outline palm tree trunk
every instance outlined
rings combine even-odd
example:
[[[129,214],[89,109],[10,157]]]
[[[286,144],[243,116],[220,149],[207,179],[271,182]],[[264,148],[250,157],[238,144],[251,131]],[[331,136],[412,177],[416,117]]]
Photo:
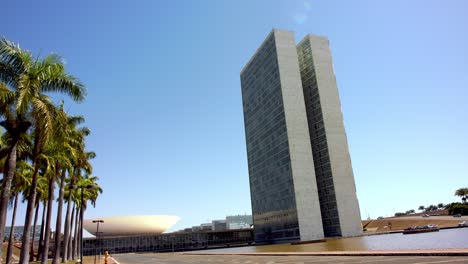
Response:
[[[56,229],[55,227],[56,233],[55,238],[54,257],[52,262],[53,264],[57,264],[60,262],[61,242],[61,238],[60,233],[62,226],[62,210],[64,194],[64,187],[66,172],[65,170],[62,170],[59,193],[58,204],[57,214],[56,225]],[[64,246],[64,255],[65,257],[66,250]],[[65,239],[63,244],[65,245]]]
[[[77,258],[78,251],[79,233],[80,220],[79,219],[79,213],[81,209],[77,205],[76,209],[75,222],[75,231],[73,243],[73,251],[72,258],[73,260]]]
[[[31,245],[31,249],[30,260],[28,261],[32,262],[33,260],[34,245],[34,241],[36,236],[36,229],[37,223],[40,204],[41,203],[37,203],[36,207],[34,220],[33,231]]]
[[[71,192],[67,200],[67,207],[65,219],[64,234],[64,250],[62,258],[62,262],[64,262],[68,261],[69,249],[69,239],[71,235],[70,214],[70,207],[72,202],[71,199]],[[72,218],[73,220],[73,215]]]
[[[47,264],[48,255],[50,242],[51,228],[51,222],[53,205],[53,201],[55,185],[54,176],[53,178],[53,175],[49,181],[48,200],[48,206],[47,212],[46,225],[44,241],[44,245],[42,249],[41,262],[43,264]]]
[[[83,205],[80,210],[79,226],[78,237],[79,238],[77,254],[79,254],[80,258],[80,261],[83,261],[81,257],[82,255],[82,247],[83,243],[82,238],[83,224],[83,220],[84,210]],[[82,189],[81,191],[83,191]]]
[[[75,207],[74,202],[72,208],[73,208],[71,218],[70,217],[70,206],[72,203],[72,190],[69,190],[69,195],[67,201],[67,206],[66,219],[64,231],[64,253],[62,259],[62,263],[71,259],[72,249],[72,235],[73,227],[74,215]],[[71,177],[70,186],[72,186],[76,183],[74,179],[73,174],[69,176]],[[75,170],[76,175],[78,175],[78,170]]]
[[[73,241],[72,243],[73,237],[74,231],[73,231],[74,229],[75,211],[76,206],[74,202],[73,203],[72,208],[73,208],[71,216],[71,223],[69,233],[70,231],[68,246],[69,247],[68,250],[67,261],[71,260],[73,255]]]
[[[6,163],[3,175],[4,179],[3,179],[1,196],[0,201],[0,237],[3,242],[4,236],[4,230],[6,222],[7,211],[8,207],[8,201],[10,198],[11,185],[13,180],[16,169],[17,150],[18,138],[14,137],[12,139],[12,147],[9,152],[7,158],[7,163]],[[0,247],[0,260],[3,255],[2,253],[3,247]]]
[[[43,204],[43,208],[41,225],[41,229],[38,246],[37,256],[36,260],[39,260],[42,252],[44,237],[45,220],[47,205],[46,207],[46,203],[44,200]]]
[[[29,194],[27,207],[24,227],[22,243],[25,245],[29,245],[30,241],[30,232],[33,214],[35,202],[38,177],[38,173],[39,165],[34,158],[33,164],[35,164],[34,172],[32,178],[30,192]],[[26,246],[22,247],[20,257],[20,264],[28,264],[29,248],[30,247]]]
[[[11,264],[12,263],[11,260],[13,248],[14,240],[14,228],[16,216],[18,200],[19,193],[16,193],[15,198],[13,210],[11,226],[9,237],[9,241],[8,245],[6,261],[7,264]]]

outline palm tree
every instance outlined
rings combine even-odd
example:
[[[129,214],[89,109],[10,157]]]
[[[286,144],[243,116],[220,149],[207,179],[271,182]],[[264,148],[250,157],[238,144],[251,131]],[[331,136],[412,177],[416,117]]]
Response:
[[[13,92],[9,90],[7,84],[3,82],[0,82],[0,116],[1,118],[0,125],[5,128],[10,138],[9,143],[6,149],[6,154],[5,163],[3,169],[3,177],[0,201],[0,238],[4,238],[4,230],[8,204],[11,194],[11,186],[16,169],[16,163],[18,146],[21,136],[25,134],[30,125],[30,122],[26,121],[25,122],[21,116],[15,116],[11,108],[12,102],[16,96]],[[2,62],[3,58],[2,53],[2,42],[0,42],[0,81],[3,81],[5,68]],[[2,247],[0,247],[0,256],[2,256]]]
[[[102,189],[97,183],[99,177],[86,175],[85,177],[80,177],[77,182],[77,186],[81,186],[82,187],[77,189],[77,194],[76,200],[78,200],[78,204],[80,209],[80,215],[79,220],[80,224],[76,226],[79,226],[82,231],[81,226],[83,222],[83,216],[86,209],[89,200],[94,207],[98,196],[102,193]],[[75,238],[75,247],[77,248],[76,252],[82,252],[81,244],[82,246],[81,235],[77,235],[79,236],[79,240]]]
[[[13,211],[11,227],[9,236],[9,240],[6,257],[6,263],[11,263],[12,249],[13,251],[14,236],[13,234],[16,217],[17,207],[20,193],[23,193],[23,197],[25,197],[26,193],[29,188],[31,176],[30,171],[30,165],[25,162],[28,156],[31,143],[30,137],[26,134],[25,134],[20,137],[17,146],[17,159],[19,160],[16,173],[12,181],[11,190],[11,196],[9,204],[13,205]],[[0,137],[0,167],[5,169],[5,161],[8,155],[11,141],[11,135],[7,132]],[[4,179],[1,179],[0,185],[3,185]]]
[[[74,138],[67,137],[74,131],[68,131],[67,126],[69,122],[73,122],[77,118],[69,118],[63,110],[63,102],[60,108],[56,109],[54,122],[56,123],[52,139],[50,140],[48,145],[44,148],[43,155],[47,161],[46,164],[46,175],[48,175],[49,183],[49,194],[47,215],[46,224],[46,235],[44,241],[44,245],[42,253],[41,263],[46,263],[48,254],[50,239],[51,215],[53,201],[53,197],[55,186],[55,182],[60,180],[59,200],[59,209],[57,215],[57,219],[56,228],[57,234],[55,237],[54,258],[58,263],[60,251],[60,242],[58,238],[60,235],[61,225],[57,225],[61,220],[61,213],[63,201],[63,197],[64,181],[66,168],[71,168],[71,163],[70,158],[74,158],[75,150],[70,146],[74,144]]]
[[[62,255],[62,262],[66,262],[71,259],[72,259],[72,253],[73,249],[72,244],[72,233],[74,234],[73,230],[75,217],[75,211],[76,207],[75,202],[71,200],[70,196],[72,196],[72,194],[73,190],[71,190],[67,185],[68,191],[65,192],[64,199],[66,199],[67,203],[67,214],[65,219],[66,219],[64,230],[64,251]],[[70,215],[70,206],[72,211],[71,212],[71,218]],[[71,175],[73,175],[73,171],[72,170]]]
[[[29,261],[34,261],[34,240],[36,236],[36,229],[37,221],[39,217],[39,211],[41,202],[43,204],[42,213],[42,219],[41,230],[38,243],[38,249],[37,251],[40,255],[40,249],[43,241],[44,231],[44,225],[46,210],[46,203],[48,195],[48,180],[44,177],[38,177],[38,183],[36,189],[36,199],[35,210],[36,210],[33,228],[32,238],[33,238],[30,245],[23,242],[22,244],[26,247],[30,246],[30,255]],[[29,187],[25,195],[28,196],[31,191],[31,187]],[[32,181],[32,174],[31,179]]]
[[[467,203],[466,202],[468,198],[468,188],[460,188],[455,191],[455,196],[459,196],[461,199],[463,203]]]
[[[77,258],[78,250],[79,230],[80,222],[80,217],[79,219],[80,213],[80,202],[78,202],[76,197],[74,197],[73,202],[75,210],[74,225],[73,230],[74,228],[74,231],[73,238],[70,234],[69,244],[70,242],[71,252],[70,257],[73,261]],[[78,194],[73,195],[77,197]]]
[[[89,200],[93,206],[94,207],[95,207],[98,196],[103,193],[103,192],[102,188],[98,185],[99,177],[95,176],[86,176],[84,177],[82,182],[83,186],[92,186],[92,188],[86,188],[84,194],[84,203],[85,201],[84,207],[86,210],[86,204]]]
[[[47,156],[47,164],[43,165],[47,167],[44,169],[44,176],[47,180],[48,184],[47,201],[47,214],[45,220],[45,230],[41,255],[41,263],[46,264],[48,256],[50,239],[51,231],[50,227],[51,227],[52,212],[53,206],[53,202],[55,186],[55,179],[56,169],[51,162],[46,154],[43,156]]]
[[[27,163],[21,160],[17,167],[17,172],[12,183],[12,194],[14,194],[14,202],[11,226],[7,251],[6,260],[6,264],[10,264],[12,259],[13,246],[15,238],[14,235],[14,229],[16,217],[17,207],[19,197],[20,193],[26,194],[26,192],[30,185],[30,181],[32,174],[32,167]]]
[[[76,259],[79,251],[80,237],[81,218],[80,218],[82,211],[81,194],[81,190],[76,188],[71,192],[73,203],[75,208],[75,212],[74,227],[73,226],[74,232],[73,239],[70,239],[69,243],[71,244],[71,253],[70,257],[73,261]],[[75,169],[76,173],[74,179],[75,184],[74,187],[79,186],[83,186],[79,183],[82,183],[82,178],[80,174],[79,170]]]
[[[71,162],[67,167],[68,175],[74,175],[73,164],[78,164],[79,158],[78,154],[84,147],[84,137],[89,135],[89,129],[85,128],[77,129],[77,125],[84,122],[84,118],[80,116],[75,116],[73,117],[68,117],[66,138],[65,136],[64,141],[66,146],[64,149]],[[65,193],[64,189],[65,179],[65,170],[63,170],[60,182],[59,203],[59,207],[57,215],[57,221],[56,230],[61,230],[62,222],[62,209]],[[67,221],[64,231],[64,250],[62,259],[65,260],[67,257],[69,247],[68,246],[70,234],[70,223]],[[56,236],[55,247],[55,253],[53,261],[54,264],[58,264],[59,262],[61,245],[60,236]],[[68,203],[66,220],[69,220],[69,205]],[[85,167],[90,168],[90,165]],[[73,219],[73,212],[72,217]]]
[[[422,205],[418,207],[418,210],[423,211],[425,210],[425,206]]]
[[[89,161],[96,156],[94,152],[86,152],[84,142],[84,136],[88,135],[90,131],[86,128],[84,128],[79,130],[78,137],[81,137],[82,144],[78,145],[76,149],[76,158],[70,180],[70,186],[75,186],[78,181],[80,177],[81,171],[83,171],[88,174],[92,174],[92,166]],[[75,196],[76,194],[76,190],[72,191],[71,190],[67,200],[67,210],[65,219],[64,240],[65,241],[64,252],[62,262],[68,261],[70,256],[71,259],[75,259],[77,249],[76,245],[77,229],[75,228],[74,234],[75,239],[71,240],[71,234],[72,228],[70,216],[70,207],[72,204],[72,199],[75,205],[76,205],[81,201],[77,201]],[[75,224],[77,227],[78,221],[78,206],[76,209],[76,219]],[[71,247],[70,243],[73,241],[74,243]],[[72,254],[68,254],[71,248]]]
[[[73,100],[80,101],[84,99],[84,86],[74,77],[66,73],[63,61],[57,54],[48,55],[44,59],[34,58],[30,52],[22,50],[14,44],[4,39],[0,43],[0,80],[10,86],[0,92],[0,113],[5,118],[0,124],[12,135],[12,143],[7,165],[8,169],[5,178],[0,208],[6,217],[4,197],[9,197],[11,183],[16,167],[16,149],[19,136],[31,127],[34,132],[34,146],[32,154],[32,162],[34,169],[30,193],[28,199],[23,236],[23,243],[29,244],[30,239],[29,235],[35,203],[35,197],[39,167],[39,158],[52,133],[55,107],[49,97],[43,93],[50,92],[59,92],[69,95]],[[22,247],[20,258],[20,264],[26,264],[29,251],[29,247]],[[0,220],[0,230],[4,229],[4,220]],[[0,219],[5,218],[1,214]],[[2,230],[0,234],[4,235]]]
[[[62,222],[62,208],[65,194],[64,187],[65,187],[66,171],[70,175],[73,173],[72,164],[77,162],[77,150],[81,149],[83,144],[84,136],[81,129],[80,130],[75,127],[85,120],[81,116],[68,117],[63,111],[63,105],[62,103],[61,112],[62,130],[58,131],[59,132],[55,138],[55,143],[52,148],[54,154],[55,152],[56,167],[61,171],[60,178],[60,185],[58,203],[58,208],[56,224],[56,230],[61,230]],[[55,235],[55,242],[53,263],[58,264],[60,261],[60,252],[61,246],[60,235]],[[67,247],[65,241],[68,239],[64,239],[64,257],[67,252]]]
[[[56,264],[60,263],[60,252],[62,243],[60,234],[62,227],[62,210],[63,204],[64,192],[66,173],[67,169],[62,169],[60,177],[59,195],[58,200],[58,206],[56,218],[56,225],[55,229],[56,231],[55,236],[54,247],[54,251],[53,259],[52,263]]]
[[[30,247],[31,247],[30,252],[30,261],[33,261],[34,254],[34,243],[36,236],[37,223],[39,215],[40,205],[40,199],[36,198],[35,213],[33,226],[32,239]],[[35,195],[40,195],[40,190],[38,190],[38,194]]]

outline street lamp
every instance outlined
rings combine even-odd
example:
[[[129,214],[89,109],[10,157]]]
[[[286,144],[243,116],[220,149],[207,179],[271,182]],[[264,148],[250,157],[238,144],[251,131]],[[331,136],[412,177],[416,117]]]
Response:
[[[96,223],[97,223],[96,234],[96,242],[98,242],[99,244],[100,238],[99,225],[100,223],[104,223],[104,221],[99,219],[98,220],[94,220],[91,222]],[[97,245],[96,243],[95,252],[94,264],[96,264],[96,255]]]
[[[80,263],[83,263],[83,221],[84,213],[83,209],[84,201],[83,193],[84,193],[83,189],[88,189],[88,190],[92,189],[96,189],[97,187],[94,185],[88,184],[90,185],[70,185],[69,189],[71,190],[76,189],[81,189],[81,201],[80,220]]]
[[[98,246],[99,252],[98,259],[98,263],[100,263],[101,254],[102,250],[102,246],[103,244],[101,239],[103,232],[97,232],[98,238],[99,238],[98,243],[99,241],[99,248]]]

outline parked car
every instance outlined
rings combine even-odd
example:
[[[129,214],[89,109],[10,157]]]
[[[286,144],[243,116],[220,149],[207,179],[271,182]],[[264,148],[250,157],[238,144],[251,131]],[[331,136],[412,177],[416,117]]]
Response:
[[[468,227],[468,221],[464,221],[462,222],[461,222],[457,225],[460,227]]]
[[[457,214],[453,215],[453,217],[460,218],[461,216],[461,214]]]
[[[422,217],[429,217],[431,216],[427,214],[423,214]]]

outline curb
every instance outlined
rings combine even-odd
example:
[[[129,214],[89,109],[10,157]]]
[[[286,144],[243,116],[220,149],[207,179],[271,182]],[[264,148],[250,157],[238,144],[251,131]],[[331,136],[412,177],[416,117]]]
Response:
[[[293,252],[280,252],[258,253],[180,253],[186,255],[227,255],[250,256],[468,256],[468,249],[460,249],[462,250],[444,251],[376,251],[354,252],[338,252],[334,251],[326,252],[305,252],[301,253]]]

